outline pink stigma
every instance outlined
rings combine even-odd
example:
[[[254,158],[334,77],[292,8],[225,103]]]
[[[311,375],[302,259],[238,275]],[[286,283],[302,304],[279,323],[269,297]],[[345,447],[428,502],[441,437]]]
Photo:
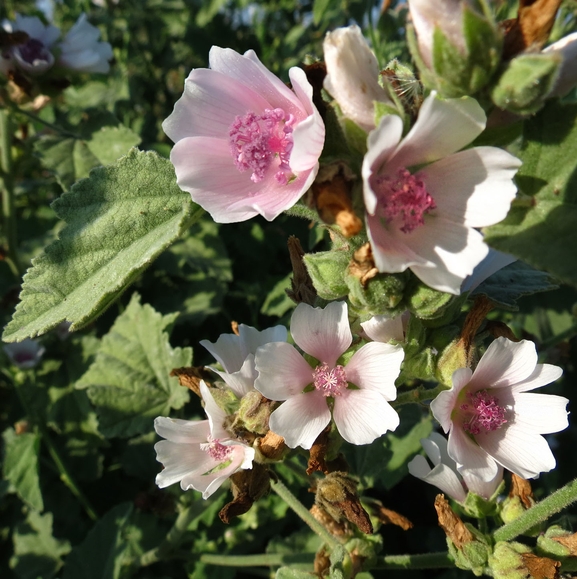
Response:
[[[286,185],[292,176],[289,161],[293,145],[292,133],[295,120],[294,115],[287,115],[282,108],[265,109],[264,114],[258,115],[253,112],[248,112],[243,117],[237,115],[229,130],[229,139],[230,149],[237,169],[241,172],[252,171],[251,180],[256,183],[262,181],[276,157],[278,157],[278,169],[274,177],[280,185]]]
[[[200,445],[201,450],[204,450],[214,460],[219,462],[223,462],[227,460],[230,456],[233,450],[232,447],[221,444],[218,439],[210,439],[209,437],[209,441]]]
[[[332,369],[330,369],[326,363],[321,363],[313,372],[313,383],[316,389],[322,393],[325,397],[341,395],[341,391],[347,388],[348,383],[346,377],[345,368],[339,364]]]
[[[424,224],[424,215],[436,208],[433,198],[428,192],[423,181],[416,176],[411,174],[406,168],[400,168],[395,177],[379,176],[376,181],[376,192],[379,198],[386,220],[390,222],[398,218],[401,226],[400,230],[404,233],[409,233],[418,227]]]
[[[463,413],[465,419],[462,424],[464,430],[471,435],[477,435],[483,432],[491,432],[503,426],[507,421],[505,417],[506,408],[499,406],[497,397],[489,395],[487,390],[481,390],[474,393],[468,393],[467,396],[470,402],[461,404],[460,409]]]

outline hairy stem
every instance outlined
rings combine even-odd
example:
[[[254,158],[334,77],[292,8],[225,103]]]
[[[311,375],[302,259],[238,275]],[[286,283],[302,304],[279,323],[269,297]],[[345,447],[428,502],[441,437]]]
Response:
[[[229,556],[217,554],[205,554],[201,555],[201,562],[213,565],[230,567],[271,566],[276,566],[289,565],[293,568],[304,568],[312,570],[315,554],[314,553],[284,554],[277,553],[273,554],[251,555],[235,555]]]
[[[455,565],[447,552],[436,552],[413,555],[390,555],[378,560],[374,569],[404,569],[408,570],[429,569],[453,568]]]
[[[540,523],[548,519],[577,500],[577,478],[538,503],[523,513],[520,517],[496,530],[493,536],[495,541],[510,541]]]

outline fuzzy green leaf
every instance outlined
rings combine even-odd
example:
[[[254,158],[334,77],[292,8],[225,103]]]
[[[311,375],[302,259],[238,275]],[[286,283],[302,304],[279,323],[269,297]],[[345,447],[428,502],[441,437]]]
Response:
[[[556,102],[548,105],[537,115],[525,123],[523,148],[520,156],[523,161],[517,180],[525,202],[515,204],[504,221],[485,230],[485,238],[488,244],[501,251],[512,254],[536,268],[549,272],[564,282],[577,286],[577,270],[575,266],[574,249],[577,245],[577,158],[577,104],[565,105]]]
[[[202,210],[191,202],[189,195],[181,191],[176,184],[174,170],[170,162],[151,152],[133,150],[114,165],[95,169],[88,178],[79,182],[52,205],[56,213],[68,223],[57,240],[48,246],[43,254],[33,260],[33,266],[25,276],[21,299],[12,320],[6,328],[3,337],[4,341],[18,341],[44,333],[65,320],[72,321],[72,330],[83,327],[103,312],[150,263],[202,214]]]
[[[38,463],[38,457],[40,442],[38,435],[31,432],[27,432],[17,435],[13,429],[9,428],[3,434],[5,454],[3,468],[4,478],[12,484],[19,497],[32,508],[38,511],[42,511],[44,507],[43,500],[39,484]]]
[[[127,437],[150,431],[154,418],[160,415],[167,415],[172,408],[181,408],[189,399],[188,390],[179,385],[178,379],[170,376],[171,369],[191,365],[193,351],[189,348],[171,348],[167,331],[178,314],[162,316],[150,306],[140,304],[139,296],[135,294],[125,312],[119,316],[110,331],[102,340],[102,345],[94,363],[76,385],[80,388],[87,388],[89,398],[96,407],[99,417],[100,431],[107,437]]]

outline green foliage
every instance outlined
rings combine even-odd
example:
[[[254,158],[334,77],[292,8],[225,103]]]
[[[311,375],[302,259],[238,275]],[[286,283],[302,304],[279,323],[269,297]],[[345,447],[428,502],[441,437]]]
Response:
[[[124,313],[119,316],[108,334],[104,337],[95,361],[85,375],[77,382],[77,388],[88,388],[88,396],[98,411],[100,430],[106,437],[127,437],[150,431],[154,417],[169,414],[171,408],[180,409],[189,399],[188,390],[179,385],[178,379],[170,376],[172,369],[190,365],[192,361],[192,352],[190,348],[170,348],[167,331],[173,323],[178,314],[162,316],[148,305],[141,305],[139,296],[135,294]]]
[[[87,180],[81,181],[54,203],[54,210],[67,223],[58,240],[48,246],[43,254],[34,260],[32,269],[25,276],[21,299],[12,321],[6,328],[3,337],[4,341],[16,341],[42,334],[65,320],[73,322],[73,329],[82,327],[104,311],[149,264],[158,255],[169,245],[202,213],[176,185],[172,165],[153,153],[145,153],[134,150],[112,167],[96,169]]]

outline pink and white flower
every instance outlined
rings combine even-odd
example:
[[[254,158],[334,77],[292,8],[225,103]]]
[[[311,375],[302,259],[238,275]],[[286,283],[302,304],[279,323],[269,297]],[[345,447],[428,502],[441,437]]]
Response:
[[[171,155],[179,186],[191,194],[193,200],[209,212],[215,221],[223,223],[243,221],[260,214],[270,221],[295,204],[311,185],[318,171],[318,160],[324,144],[324,124],[312,100],[312,89],[303,70],[295,67],[288,71],[293,91],[263,66],[252,49],[241,55],[232,50],[213,47],[209,55],[210,69],[194,69],[187,78],[183,95],[175,105],[174,111],[163,123],[164,132],[175,142]]]
[[[338,103],[344,115],[356,123],[366,131],[372,130],[375,126],[375,101],[387,103],[393,106],[392,101],[385,90],[378,82],[379,68],[377,60],[363,36],[360,28],[356,24],[348,27],[339,28],[327,34],[323,43],[324,59],[326,64],[327,72],[324,82],[324,87]]]
[[[3,346],[3,349],[14,365],[21,369],[28,369],[36,367],[40,362],[45,352],[45,347],[40,344],[38,340],[27,338],[20,342],[7,344]]]
[[[222,334],[214,344],[207,340],[203,340],[199,343],[209,351],[214,358],[223,366],[225,372],[210,368],[218,374],[234,393],[240,398],[254,389],[254,384],[257,374],[255,367],[255,354],[258,348],[270,342],[287,342],[287,331],[285,327],[280,325],[260,331],[241,323],[238,327],[239,334]]]
[[[468,490],[486,499],[491,498],[503,479],[503,469],[500,465],[494,478],[486,482],[468,471],[459,474],[456,463],[447,453],[447,439],[438,433],[431,433],[427,439],[421,439],[421,443],[429,460],[433,464],[432,469],[426,458],[421,455],[415,456],[408,464],[408,469],[410,474],[438,488],[458,502],[464,503],[466,499]]]
[[[537,363],[537,352],[533,343],[525,340],[517,343],[499,337],[489,346],[473,373],[468,367],[454,371],[452,388],[439,394],[431,404],[433,414],[448,435],[448,454],[457,463],[459,472],[472,474],[487,482],[496,476],[499,465],[525,479],[537,477],[541,472],[548,472],[556,466],[555,459],[543,435],[560,431],[568,426],[566,407],[568,400],[561,396],[532,393],[528,392],[557,380],[562,374],[561,368],[553,365]]]
[[[218,489],[226,479],[236,472],[243,469],[251,469],[255,453],[254,449],[235,439],[225,430],[223,425],[227,415],[215,402],[206,384],[201,380],[200,388],[208,420],[198,421],[190,421],[161,417],[155,419],[154,426],[157,434],[166,439],[155,444],[157,459],[165,468],[156,476],[156,484],[162,489],[179,481],[183,490],[193,489],[201,492],[205,500]]]
[[[107,42],[100,41],[100,33],[99,29],[90,24],[87,20],[86,14],[82,13],[59,45],[60,53],[58,60],[59,65],[74,71],[92,73],[108,73],[110,69],[109,61],[113,56],[112,46]]]
[[[270,416],[270,429],[284,438],[287,445],[292,448],[300,446],[308,450],[331,419],[331,412],[338,430],[343,438],[353,444],[368,444],[389,430],[393,430],[399,425],[399,416],[389,403],[396,398],[395,380],[399,374],[404,352],[399,346],[375,342],[368,343],[355,352],[346,365],[339,363],[339,359],[351,345],[352,339],[346,302],[332,302],[323,309],[301,303],[296,307],[291,320],[291,334],[298,347],[318,361],[312,366],[291,344],[279,342],[267,344],[257,349],[255,363],[258,374],[254,387],[270,400],[284,401]]]
[[[394,273],[411,269],[424,283],[437,290],[459,295],[462,282],[487,255],[488,249],[480,232],[475,229],[499,222],[506,216],[517,190],[512,180],[521,162],[504,150],[493,147],[477,147],[457,152],[477,137],[485,127],[486,117],[478,103],[471,98],[441,100],[433,92],[422,105],[417,122],[403,139],[403,121],[396,115],[383,116],[379,125],[368,137],[368,150],[363,162],[364,199],[367,212],[367,227],[376,266],[382,272]]]

